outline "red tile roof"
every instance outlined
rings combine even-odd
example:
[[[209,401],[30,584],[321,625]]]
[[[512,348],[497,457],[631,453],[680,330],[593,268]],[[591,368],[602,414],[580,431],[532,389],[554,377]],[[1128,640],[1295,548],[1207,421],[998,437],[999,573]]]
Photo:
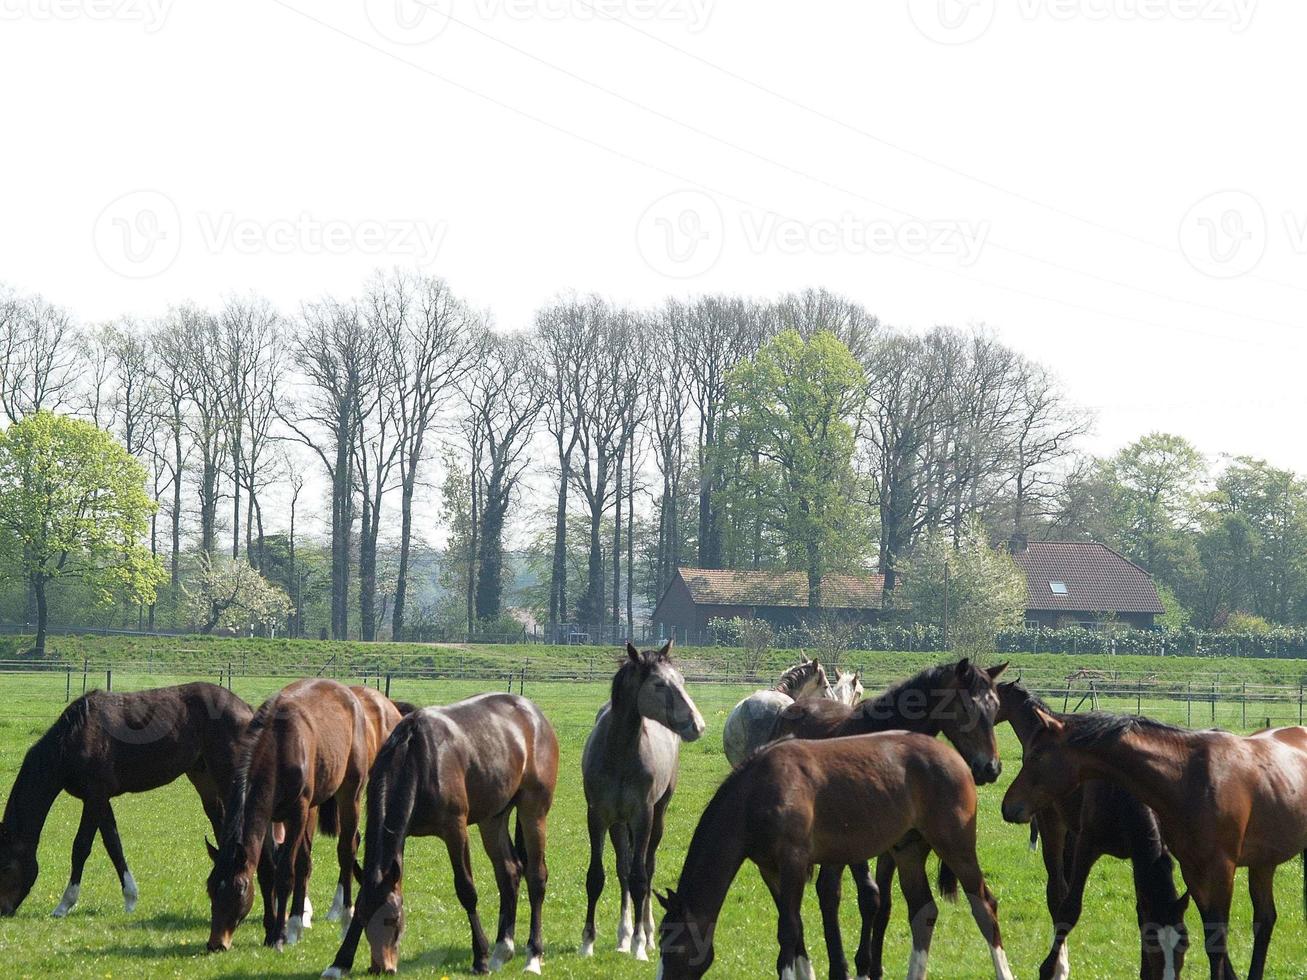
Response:
[[[806,572],[798,571],[785,572],[712,570],[693,568],[679,568],[678,572],[688,588],[694,602],[699,605],[725,605],[806,608],[808,604],[808,582]],[[884,582],[880,574],[859,574],[827,573],[822,580],[822,607],[834,609],[880,609]]]
[[[1070,611],[1096,613],[1164,613],[1153,580],[1145,570],[1106,546],[1095,542],[1061,541],[1029,542],[1026,550],[1013,555],[1014,559],[1027,576],[1028,609],[1043,611]],[[1053,582],[1065,583],[1066,595],[1054,594],[1051,588]]]

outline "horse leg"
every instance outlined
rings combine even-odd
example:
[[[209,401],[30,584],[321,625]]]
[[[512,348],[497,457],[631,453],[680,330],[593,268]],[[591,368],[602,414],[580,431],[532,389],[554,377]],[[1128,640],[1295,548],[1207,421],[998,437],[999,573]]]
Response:
[[[119,877],[124,901],[124,912],[133,913],[139,897],[139,890],[127,864],[111,803],[106,799],[100,812],[100,828],[102,841]]]
[[[1070,933],[1075,927],[1082,912],[1084,891],[1089,874],[1101,853],[1091,845],[1084,834],[1076,836],[1073,846],[1071,867],[1064,894],[1052,912],[1054,937],[1051,949],[1040,967],[1040,980],[1065,980],[1070,974],[1069,959],[1066,943]],[[1049,834],[1045,839],[1045,855],[1055,849],[1053,834]],[[1049,893],[1053,893],[1051,871]]]
[[[778,939],[780,947],[777,963],[777,972],[781,980],[816,980],[804,943],[801,906],[808,875],[808,862],[791,853],[785,856],[785,862],[779,870],[779,877],[774,893],[778,911]]]
[[[309,917],[306,913],[307,887],[311,876],[312,860],[312,844],[316,829],[316,810],[305,807],[287,823],[287,858],[291,868],[289,917],[286,928],[286,945],[294,945],[302,938],[305,930],[310,926]]]
[[[605,885],[605,873],[603,864],[604,836],[606,829],[600,816],[594,808],[588,808],[587,821],[590,846],[590,857],[586,880],[587,898],[587,913],[581,941],[580,955],[584,957],[592,956],[596,934],[595,921],[595,910]]]
[[[974,824],[971,835],[964,846],[958,846],[953,842],[948,842],[943,848],[936,846],[935,850],[955,874],[968,898],[975,921],[990,947],[992,963],[996,980],[1013,980],[1013,975],[1002,944],[998,916],[998,902],[986,884],[975,855]]]
[[[472,941],[472,973],[483,974],[489,972],[489,944],[484,932],[477,910],[477,894],[472,875],[472,866],[466,824],[460,822],[452,835],[445,841],[453,870],[456,894],[468,917]]]
[[[289,941],[293,942],[298,940],[298,935],[291,941],[289,935],[290,927],[288,920],[291,894],[294,882],[294,868],[298,847],[306,815],[298,810],[285,825],[286,833],[283,843],[276,847],[273,879],[274,903],[274,919],[270,933],[265,942],[279,949]],[[297,931],[302,923],[296,923],[295,927]]]
[[[900,887],[907,903],[913,948],[910,956],[907,976],[908,980],[925,980],[930,946],[938,910],[929,886],[926,870],[926,860],[930,850],[923,845],[914,844],[898,848],[893,853],[899,875]]]
[[[1204,869],[1206,873],[1191,891],[1203,922],[1206,949],[1209,960],[1211,980],[1237,980],[1228,952],[1229,912],[1233,893],[1234,865],[1230,862]]]
[[[842,945],[842,937],[839,921],[839,910],[841,895],[841,882],[844,866],[824,864],[820,866],[817,877],[816,886],[828,955],[830,980],[848,980],[847,962]]]
[[[528,942],[528,960],[523,972],[539,975],[541,971],[541,960],[543,953],[542,922],[543,907],[548,877],[546,854],[547,835],[546,818],[552,795],[552,786],[548,795],[538,799],[528,796],[518,803],[518,824],[522,838],[522,848],[526,854],[526,873],[530,913],[530,930]]]
[[[1248,974],[1248,980],[1262,980],[1269,944],[1277,916],[1274,899],[1274,866],[1249,867],[1249,888],[1253,909],[1254,942],[1251,963]]]
[[[619,924],[617,934],[617,952],[631,953],[633,933],[633,914],[631,906],[630,876],[631,862],[631,832],[629,823],[616,823],[609,827],[609,836],[615,852],[615,862],[621,895]]]
[[[652,897],[652,885],[655,879],[656,861],[656,853],[663,837],[665,812],[671,797],[670,791],[655,805],[646,857],[646,869],[649,886],[644,902],[642,922],[646,949],[650,954],[654,951],[656,929],[654,919]]]
[[[878,856],[877,860],[875,880],[870,880],[870,872],[866,862],[853,866],[855,879],[858,883],[858,903],[862,922],[860,944],[855,959],[858,976],[879,980],[883,975],[883,948],[892,908],[892,885],[896,867],[893,857],[889,853]]]
[[[341,921],[342,938],[348,927],[352,914],[353,870],[359,842],[360,800],[355,793],[345,793],[337,796],[338,834],[336,850],[338,862],[338,880],[336,892],[327,915],[327,921]]]
[[[484,848],[491,861],[499,894],[499,911],[495,943],[490,960],[490,970],[495,972],[512,959],[515,953],[514,937],[521,869],[509,835],[509,814],[505,812],[480,824],[479,828]]]
[[[264,946],[274,946],[280,937],[280,927],[277,920],[275,885],[277,854],[269,833],[262,847],[257,865],[257,879],[263,905]]]
[[[645,906],[651,900],[650,893],[651,881],[647,864],[647,860],[652,831],[653,813],[652,808],[638,816],[631,826],[631,864],[629,881],[632,907],[636,921],[634,927],[632,948],[634,959],[645,962],[649,959],[644,928]]]
[[[80,884],[85,864],[89,856],[98,826],[98,821],[93,812],[93,805],[88,801],[84,801],[81,817],[72,848],[71,867],[69,882],[59,903],[51,914],[56,918],[64,918],[78,901],[80,893]]]

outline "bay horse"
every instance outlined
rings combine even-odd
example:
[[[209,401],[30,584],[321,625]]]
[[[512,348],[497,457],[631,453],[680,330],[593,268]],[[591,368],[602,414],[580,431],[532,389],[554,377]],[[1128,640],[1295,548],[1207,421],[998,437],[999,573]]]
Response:
[[[1022,769],[1003,799],[1003,817],[1010,822],[1026,822],[1091,778],[1105,779],[1132,794],[1156,813],[1162,833],[1177,859],[1203,923],[1212,980],[1236,980],[1228,949],[1229,915],[1236,867],[1248,867],[1255,930],[1249,980],[1262,979],[1275,918],[1273,879],[1276,866],[1300,855],[1307,871],[1307,729],[1296,727],[1268,729],[1246,737],[1219,731],[1192,731],[1144,718],[1098,713],[1060,716],[1037,711],[1038,728],[1026,748]],[[1169,957],[1177,937],[1163,936],[1163,953]]]
[[[934,737],[943,733],[971,769],[976,784],[995,782],[1002,770],[993,725],[999,706],[996,682],[1007,663],[981,669],[965,658],[957,662],[929,667],[872,698],[851,707],[831,700],[810,699],[787,706],[777,718],[772,738],[824,739],[895,730],[904,730]],[[873,946],[873,931],[881,902],[888,901],[888,893],[879,893],[865,860],[850,866],[858,897],[861,925],[855,964],[859,977],[873,976],[873,964],[879,962],[880,944]],[[848,973],[838,916],[842,866],[821,866],[816,884],[821,906],[832,980],[846,980]]]
[[[784,670],[774,688],[757,691],[739,701],[730,712],[723,728],[723,750],[732,766],[737,765],[762,744],[766,743],[780,711],[797,699],[811,697],[832,697],[833,693],[823,666],[818,659],[806,659]]]
[[[558,742],[551,724],[533,703],[517,695],[494,693],[472,697],[445,707],[424,708],[405,717],[381,748],[368,781],[368,822],[357,909],[333,962],[321,976],[337,979],[350,971],[364,931],[370,940],[372,972],[396,972],[403,921],[402,883],[405,842],[411,836],[439,836],[445,843],[454,872],[456,893],[468,916],[472,934],[473,972],[484,973],[502,966],[514,956],[514,934],[520,880],[525,870],[531,913],[526,972],[540,974],[542,952],[542,908],[546,884],[546,818],[554,796],[558,767]],[[496,944],[492,955],[477,912],[477,895],[473,880],[467,829],[476,824],[493,867],[501,899]],[[508,820],[516,809],[516,841],[510,839]]]
[[[118,795],[159,789],[184,775],[192,782],[211,825],[221,826],[224,795],[231,783],[238,742],[253,713],[243,700],[218,685],[198,682],[131,693],[92,691],[74,700],[26,754],[7,802],[0,830],[0,915],[12,916],[26,897],[38,876],[37,845],[48,814],[60,791],[82,800],[82,814],[72,848],[72,867],[69,882],[53,915],[62,919],[78,901],[83,870],[98,831],[118,875],[127,913],[134,911],[140,893],[127,864],[110,800]]]
[[[588,903],[580,950],[581,956],[593,956],[595,937],[595,910],[605,884],[604,835],[611,836],[621,893],[621,907],[616,950],[633,953],[635,960],[646,960],[655,936],[650,888],[654,873],[656,852],[663,833],[665,811],[676,787],[681,740],[694,741],[702,735],[706,723],[686,690],[682,675],[672,662],[670,639],[660,650],[641,652],[628,642],[625,660],[612,679],[610,700],[600,710],[582,753],[582,770],[590,848],[586,886]]]
[[[1141,935],[1140,980],[1174,980],[1182,966],[1187,937],[1183,916],[1189,899],[1177,897],[1171,856],[1162,838],[1156,815],[1131,794],[1103,780],[1089,780],[1065,798],[1039,811],[1036,818],[1043,841],[1043,860],[1047,871],[1046,902],[1054,928],[1054,942],[1039,971],[1040,980],[1065,980],[1070,974],[1066,940],[1080,917],[1085,886],[1092,867],[1104,855],[1131,861],[1136,894],[1136,910]],[[1039,713],[1054,714],[1050,708],[1017,681],[998,684],[999,707],[996,723],[1009,723],[1024,747],[1040,727]],[[881,977],[883,942],[889,919],[894,868],[892,859],[884,855],[877,862],[876,883],[881,903],[873,924],[871,977]],[[1171,947],[1170,975],[1163,942]]]
[[[804,943],[800,904],[812,866],[848,866],[892,850],[911,913],[913,943],[908,980],[924,980],[936,911],[924,864],[932,848],[944,862],[940,890],[953,897],[960,882],[969,899],[974,918],[988,944],[996,980],[1013,980],[998,930],[997,903],[987,887],[976,857],[976,789],[970,769],[957,752],[930,736],[898,731],[815,741],[789,739],[765,747],[728,775],[706,808],[693,835],[677,888],[659,899],[667,912],[660,926],[660,980],[696,980],[712,965],[716,924],[728,890],[745,859],[755,862],[777,905],[780,951],[775,969],[782,980],[812,980],[814,974]]]
[[[211,931],[207,946],[212,953],[229,949],[234,931],[252,909],[255,871],[264,904],[265,946],[297,943],[305,926],[306,891],[311,871],[311,846],[321,811],[323,831],[338,835],[340,916],[348,920],[362,791],[375,754],[402,716],[394,703],[369,687],[351,688],[331,679],[309,679],[292,682],[258,708],[248,727],[228,801],[217,846],[207,845],[214,865],[206,884],[211,902]],[[273,844],[274,822],[284,827],[284,843]]]

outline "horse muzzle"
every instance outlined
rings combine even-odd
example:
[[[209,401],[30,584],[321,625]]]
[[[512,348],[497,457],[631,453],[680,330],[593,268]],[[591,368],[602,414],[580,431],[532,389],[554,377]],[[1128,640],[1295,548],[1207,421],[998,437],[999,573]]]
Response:
[[[229,951],[231,944],[231,935],[229,934],[224,936],[215,934],[210,937],[207,943],[206,948],[207,952],[212,953],[216,953]]]
[[[1025,803],[1017,801],[1005,801],[1002,805],[1002,815],[1005,822],[1021,824],[1030,822],[1031,816]]]
[[[978,785],[984,785],[996,782],[1001,774],[1002,768],[1001,760],[993,759],[973,767],[973,778]]]

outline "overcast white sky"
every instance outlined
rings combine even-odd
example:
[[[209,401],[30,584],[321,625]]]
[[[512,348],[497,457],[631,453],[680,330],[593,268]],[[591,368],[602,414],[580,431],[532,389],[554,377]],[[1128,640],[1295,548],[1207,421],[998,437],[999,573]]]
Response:
[[[1182,432],[1208,453],[1251,453],[1307,471],[1303,331],[1307,324],[1307,136],[1302,107],[1307,4],[1248,0],[808,0],[435,0],[260,0],[1,0],[0,280],[70,306],[82,320],[157,313],[183,299],[215,304],[226,291],[258,289],[291,313],[302,298],[353,291],[376,265],[418,265],[442,276],[504,328],[528,324],[533,310],[562,288],[599,292],[617,301],[652,305],[669,293],[738,292],[764,296],[817,284],[848,294],[900,328],[985,322],[1016,347],[1054,366],[1077,401],[1098,411],[1091,448],[1107,451],[1152,428]]]

